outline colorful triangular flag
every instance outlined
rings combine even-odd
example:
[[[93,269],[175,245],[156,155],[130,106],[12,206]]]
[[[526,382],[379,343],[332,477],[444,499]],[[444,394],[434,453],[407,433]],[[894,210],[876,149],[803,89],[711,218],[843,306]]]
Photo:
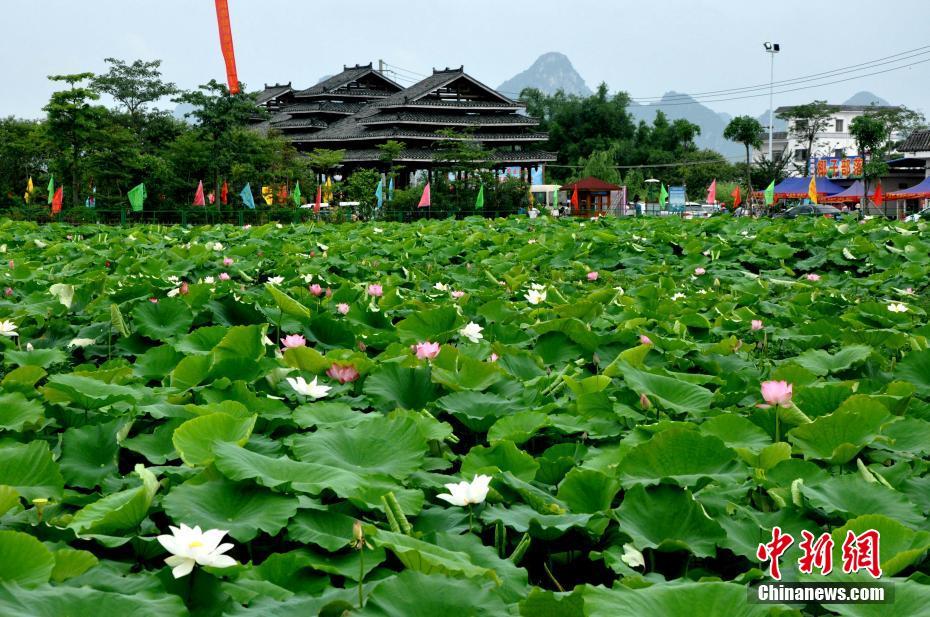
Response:
[[[430,185],[428,182],[425,186],[417,208],[430,207],[431,203],[431,198]]]

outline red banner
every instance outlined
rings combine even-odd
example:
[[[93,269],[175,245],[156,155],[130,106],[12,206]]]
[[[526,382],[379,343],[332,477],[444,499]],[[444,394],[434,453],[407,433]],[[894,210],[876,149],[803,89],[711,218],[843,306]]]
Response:
[[[226,67],[227,78],[230,94],[239,94],[239,86],[231,28],[228,4],[228,0],[215,0],[221,47]]]

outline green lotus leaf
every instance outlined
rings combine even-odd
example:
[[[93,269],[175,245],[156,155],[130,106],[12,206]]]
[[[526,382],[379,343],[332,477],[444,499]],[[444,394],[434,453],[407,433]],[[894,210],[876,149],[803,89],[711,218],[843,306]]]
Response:
[[[586,514],[542,514],[530,507],[522,504],[516,504],[507,508],[496,506],[489,506],[481,513],[481,518],[489,523],[500,522],[507,527],[521,533],[529,532],[531,536],[545,540],[554,540],[564,535],[571,528],[585,528],[592,520],[592,515]]]
[[[511,472],[515,477],[527,481],[532,481],[540,466],[531,455],[517,448],[513,442],[507,441],[500,441],[489,447],[481,446],[474,446],[462,460],[461,473],[464,477],[470,479],[475,475],[481,474],[494,475],[501,472]]]
[[[62,435],[62,453],[59,463],[62,475],[69,485],[85,488],[93,488],[100,485],[105,479],[118,471],[117,460],[119,449],[117,434],[122,424],[122,420],[115,420],[104,424],[90,425],[67,429]]]
[[[20,367],[32,366],[47,369],[54,365],[61,364],[67,361],[67,357],[63,351],[59,349],[40,349],[31,350],[8,350],[4,352],[4,364],[9,365],[14,365]]]
[[[225,326],[209,326],[199,328],[189,333],[174,344],[174,347],[179,353],[191,355],[200,355],[209,354],[223,339],[229,331],[230,328]]]
[[[172,443],[184,462],[189,465],[207,465],[215,459],[214,448],[216,444],[226,442],[244,445],[248,440],[254,428],[257,416],[253,415],[245,418],[238,418],[225,413],[213,413],[194,418],[183,423],[173,432]]]
[[[35,587],[48,582],[56,562],[52,552],[37,539],[29,534],[17,531],[0,530],[0,582],[7,583],[13,583],[26,587]]]
[[[834,354],[821,349],[809,350],[790,360],[816,375],[821,376],[842,371],[866,360],[874,352],[871,347],[864,345],[850,345],[842,348]]]
[[[42,421],[44,411],[42,405],[36,401],[27,399],[24,395],[18,392],[0,394],[0,433],[4,430],[9,431],[20,432],[26,427],[33,427]]]
[[[194,317],[185,302],[177,298],[165,298],[156,303],[146,302],[138,305],[132,312],[133,322],[137,331],[145,336],[158,341],[168,341],[186,334],[192,325]]]
[[[27,444],[21,444],[0,446],[0,485],[5,485],[13,488],[27,500],[40,499],[55,499],[61,497],[64,483],[59,467],[54,461],[46,443],[39,441],[33,441]]]
[[[930,548],[930,531],[915,531],[892,519],[880,514],[871,514],[858,517],[848,521],[844,526],[833,530],[832,535],[834,542],[834,563],[842,564],[842,549],[848,530],[858,535],[869,530],[879,531],[880,537],[879,555],[883,577],[892,577],[911,565],[920,562]]]
[[[445,549],[433,544],[401,534],[378,530],[376,534],[370,537],[372,542],[377,546],[388,549],[408,568],[424,574],[438,573],[469,578],[481,578],[500,583],[500,579],[495,570],[474,564],[466,553]]]
[[[136,529],[147,515],[159,485],[154,475],[148,470],[140,469],[142,484],[138,487],[111,493],[77,511],[68,526],[78,535],[118,535]]]
[[[60,374],[49,377],[48,384],[44,390],[46,398],[53,402],[71,403],[83,409],[100,409],[121,402],[133,402],[138,398],[139,394],[137,390],[131,387],[109,383],[93,378],[76,374]]]
[[[404,368],[397,364],[386,364],[374,372],[365,380],[364,391],[382,410],[390,410],[398,407],[415,410],[422,409],[436,398],[437,388],[431,381],[429,368]]]
[[[65,548],[54,551],[55,564],[51,574],[51,579],[57,583],[70,579],[85,573],[99,563],[98,559],[89,551]]]
[[[930,603],[930,589],[927,585],[912,581],[899,579],[894,581],[894,601],[890,603],[872,604],[835,604],[823,603],[824,608],[836,613],[842,617],[910,617],[923,614]]]
[[[0,614],[11,615],[28,615],[32,617],[56,617],[100,614],[105,615],[132,615],[136,617],[187,617],[189,614],[181,598],[173,594],[150,592],[144,592],[127,595],[93,589],[88,587],[43,586],[33,589],[25,589],[14,585],[4,584],[0,586]]]
[[[768,617],[789,612],[787,608],[776,605],[751,604],[747,602],[746,586],[731,583],[715,582],[689,582],[663,585],[655,585],[638,589],[631,589],[621,585],[611,589],[589,586],[583,591],[584,603],[584,613],[586,617],[640,617],[644,615],[726,615],[730,617]]]
[[[311,510],[301,510],[289,523],[287,527],[288,536],[294,540],[303,544],[314,544],[321,547],[330,552],[335,552],[347,547],[353,537],[353,526],[356,519],[341,513],[329,510]]]
[[[926,520],[916,506],[910,502],[906,496],[882,484],[866,481],[859,475],[832,476],[812,486],[803,485],[802,491],[812,505],[827,513],[841,515],[847,519],[866,514],[881,514],[913,527],[918,527]]]
[[[487,432],[488,442],[493,443],[503,441],[510,441],[519,446],[529,440],[539,431],[550,424],[548,417],[545,413],[530,411],[523,411],[514,413],[499,419]]]
[[[169,383],[172,388],[187,389],[195,387],[202,383],[209,376],[212,363],[212,357],[208,355],[191,355],[182,359],[170,374],[170,378]]]
[[[379,583],[371,593],[364,608],[356,613],[361,617],[393,617],[401,615],[405,617],[474,617],[480,615],[507,615],[507,608],[503,600],[490,589],[469,579],[451,578],[440,575],[426,575],[417,571],[409,570]]]
[[[806,458],[823,460],[833,464],[843,464],[848,462],[873,441],[881,432],[882,427],[889,418],[889,413],[881,405],[863,405],[856,407],[846,407],[835,412],[818,418],[812,422],[795,427],[788,432],[788,439]]]
[[[502,379],[502,373],[494,364],[475,359],[461,354],[451,347],[446,347],[433,362],[432,366],[431,377],[434,382],[440,384],[453,391],[484,391]]]
[[[220,478],[199,483],[187,482],[173,488],[162,501],[165,511],[176,523],[185,522],[188,526],[198,525],[205,529],[226,529],[231,537],[240,542],[250,541],[263,531],[271,535],[277,534],[297,512],[298,498],[277,494],[264,488],[245,483],[238,483]]]
[[[709,408],[713,395],[710,391],[698,385],[690,383],[674,378],[638,370],[622,363],[618,365],[618,371],[622,375],[627,386],[637,394],[645,394],[653,401],[670,410],[694,416],[703,415]]]
[[[442,397],[436,400],[436,405],[453,415],[469,429],[473,431],[487,431],[497,419],[509,415],[513,410],[514,404],[505,398],[489,392],[459,391]]]
[[[47,372],[42,368],[38,366],[21,366],[10,371],[5,375],[0,383],[5,390],[10,393],[17,392],[27,395],[35,395],[35,384],[47,376]]]
[[[147,381],[154,380],[161,380],[172,372],[180,361],[184,358],[184,355],[176,351],[170,345],[163,345],[161,346],[152,348],[137,358],[133,366],[133,370],[135,375]]]
[[[416,311],[396,324],[396,331],[402,343],[411,344],[427,341],[443,343],[447,341],[463,323],[454,306],[441,306],[441,307],[425,310]]]
[[[665,479],[669,479],[682,486],[693,486],[705,478],[713,478],[719,481],[736,480],[748,476],[748,469],[735,459],[733,450],[727,448],[721,440],[711,435],[702,435],[694,431],[672,428],[656,434],[650,440],[636,446],[623,458],[618,469],[619,478],[625,487],[641,484],[656,484]]]
[[[919,351],[914,351],[910,353],[896,366],[895,377],[910,383],[916,386],[919,393],[925,397],[930,397],[930,349],[924,349]]]
[[[574,513],[580,513],[593,514],[607,511],[611,507],[613,500],[620,488],[620,483],[618,479],[594,470],[575,468],[569,471],[558,487],[557,498],[565,502]]]
[[[724,531],[705,511],[688,490],[668,485],[662,485],[647,489],[640,484],[626,492],[617,514],[620,530],[629,535],[637,549],[652,548],[661,551],[672,551],[687,550],[699,557],[711,557],[715,555],[715,548],[725,537]]]
[[[266,283],[265,288],[273,298],[277,307],[285,314],[296,318],[300,320],[309,320],[312,314],[308,308],[270,283]]]
[[[13,487],[2,485],[0,485],[0,517],[1,517],[20,503],[20,495]]]

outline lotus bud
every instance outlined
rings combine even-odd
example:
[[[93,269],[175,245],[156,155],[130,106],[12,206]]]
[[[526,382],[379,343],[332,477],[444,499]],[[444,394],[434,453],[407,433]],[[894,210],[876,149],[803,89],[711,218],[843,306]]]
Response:
[[[641,393],[639,402],[642,409],[647,410],[651,408],[651,403],[648,397],[645,393]]]
[[[37,513],[37,518],[38,522],[42,522],[43,511],[45,506],[49,504],[49,500],[45,498],[38,498],[31,500],[36,509]]]

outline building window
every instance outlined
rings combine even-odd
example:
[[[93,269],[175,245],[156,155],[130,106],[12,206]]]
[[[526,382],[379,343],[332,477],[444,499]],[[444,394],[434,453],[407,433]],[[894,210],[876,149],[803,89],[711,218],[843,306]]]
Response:
[[[844,132],[844,123],[843,119],[836,119],[835,122],[835,132],[840,133]]]
[[[808,154],[807,149],[801,148],[797,148],[799,149],[795,149],[794,156],[794,160],[798,162],[805,161],[808,159]]]
[[[834,151],[834,157],[839,158],[844,158],[845,156],[845,148],[836,148]]]

